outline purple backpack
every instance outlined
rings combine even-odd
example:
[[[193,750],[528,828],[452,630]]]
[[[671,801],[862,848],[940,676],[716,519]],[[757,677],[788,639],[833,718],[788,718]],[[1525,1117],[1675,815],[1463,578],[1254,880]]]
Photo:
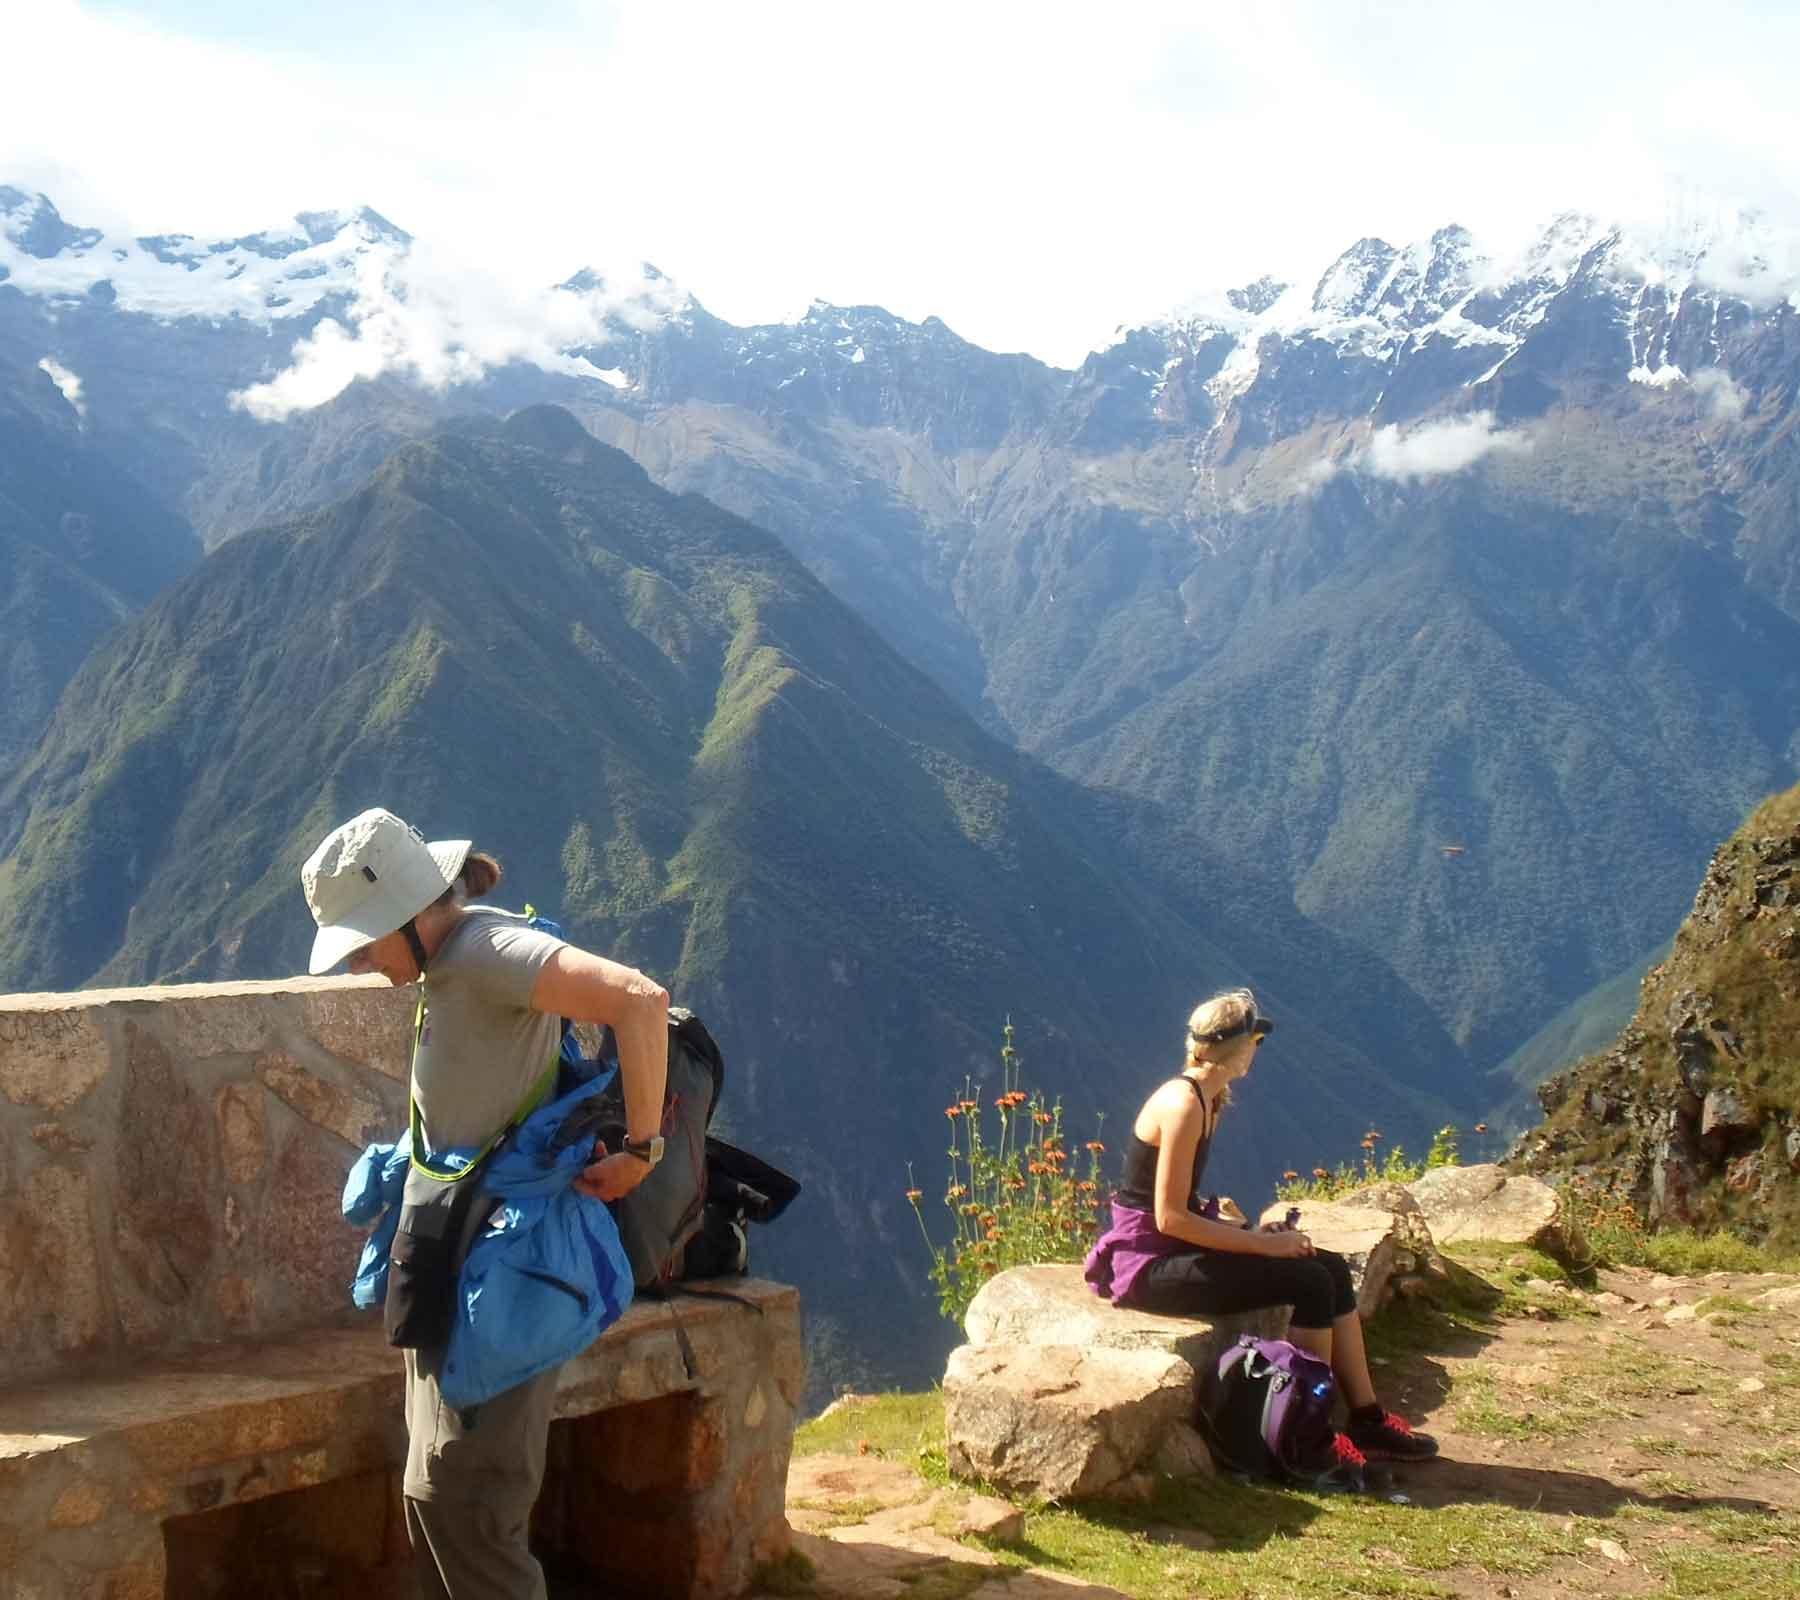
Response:
[[[1344,1470],[1331,1448],[1336,1384],[1329,1366],[1290,1343],[1246,1335],[1223,1354],[1200,1396],[1198,1423],[1222,1468],[1249,1476],[1324,1486],[1363,1487],[1340,1482]]]

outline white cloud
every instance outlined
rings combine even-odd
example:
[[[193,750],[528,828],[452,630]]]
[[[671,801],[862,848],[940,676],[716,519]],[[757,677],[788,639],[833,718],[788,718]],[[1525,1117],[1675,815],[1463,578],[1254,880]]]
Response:
[[[1716,421],[1735,421],[1744,414],[1750,398],[1748,392],[1721,367],[1709,367],[1696,372],[1692,379],[1692,386],[1697,396],[1701,397],[1708,417]]]
[[[903,8],[807,0],[762,7],[694,0],[543,0],[503,5],[411,0],[376,8],[324,0],[309,8],[161,7],[213,25],[208,38],[142,22],[151,0],[30,0],[7,14],[7,60],[44,67],[7,72],[0,98],[0,180],[46,189],[72,220],[145,232],[249,233],[297,210],[371,205],[409,230],[516,282],[556,282],[595,255],[646,257],[671,270],[714,310],[738,323],[797,316],[811,298],[880,303],[914,320],[935,313],[977,343],[1073,364],[1123,322],[1143,322],[1211,287],[1273,274],[1310,283],[1345,244],[1372,232],[1401,244],[1457,220],[1499,248],[1559,210],[1658,215],[1674,170],[1774,211],[1800,215],[1791,62],[1800,58],[1800,8],[1717,0],[1706,9],[1703,69],[1686,11],[1514,0],[1501,27],[1490,9],[1422,0],[1297,0],[1281,6],[1160,0],[1113,8],[917,0]]]
[[[290,364],[274,377],[231,395],[232,404],[267,422],[329,402],[355,381],[395,372],[435,392],[482,378],[491,368],[518,361],[619,387],[625,376],[566,351],[606,340],[609,316],[640,326],[680,311],[686,298],[668,279],[648,279],[637,271],[607,276],[605,287],[580,292],[551,288],[522,288],[415,244],[409,252],[367,254],[358,258],[355,297],[344,321],[328,317],[292,349]]]
[[[1429,423],[1403,432],[1396,424],[1377,428],[1354,460],[1358,469],[1380,478],[1402,482],[1463,471],[1493,452],[1523,451],[1530,448],[1530,440],[1521,433],[1496,429],[1493,412],[1483,411],[1464,417]]]
[[[1342,468],[1342,463],[1330,457],[1321,457],[1308,465],[1297,478],[1296,494],[1309,495],[1315,493],[1327,483],[1337,476]]]
[[[39,360],[37,367],[47,374],[78,417],[85,419],[86,405],[82,395],[83,387],[82,381],[76,374],[52,357],[47,355]]]

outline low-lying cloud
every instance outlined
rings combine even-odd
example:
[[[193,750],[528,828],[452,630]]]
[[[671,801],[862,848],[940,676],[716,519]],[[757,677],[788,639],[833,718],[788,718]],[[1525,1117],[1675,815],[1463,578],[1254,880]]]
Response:
[[[83,383],[79,376],[51,356],[45,355],[36,365],[50,378],[68,404],[80,418],[85,419],[86,404],[83,398]]]
[[[1520,432],[1497,429],[1492,411],[1481,411],[1466,416],[1426,424],[1404,431],[1396,424],[1377,428],[1352,464],[1369,475],[1398,482],[1407,482],[1466,470],[1491,453],[1524,451],[1530,447],[1529,439]]]
[[[1716,421],[1735,421],[1743,416],[1749,401],[1748,392],[1721,367],[1709,367],[1696,372],[1691,380],[1693,390],[1702,403],[1708,417]]]
[[[396,373],[434,392],[479,380],[494,368],[522,360],[552,372],[616,383],[616,375],[603,375],[573,350],[613,338],[612,319],[645,329],[681,308],[686,299],[670,282],[637,269],[586,289],[523,288],[434,257],[418,244],[405,252],[371,252],[359,258],[350,306],[341,318],[327,317],[292,348],[289,364],[271,379],[232,393],[231,404],[260,420],[274,422],[329,402],[358,380]]]

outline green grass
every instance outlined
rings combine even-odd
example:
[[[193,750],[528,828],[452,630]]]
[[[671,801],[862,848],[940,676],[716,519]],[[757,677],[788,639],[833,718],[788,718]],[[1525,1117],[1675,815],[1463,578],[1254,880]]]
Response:
[[[1583,1293],[1556,1293],[1556,1285],[1575,1290],[1592,1287],[1592,1272],[1580,1273],[1542,1251],[1531,1247],[1480,1242],[1458,1242],[1443,1249],[1446,1260],[1463,1269],[1457,1292],[1465,1315],[1478,1311],[1489,1320],[1544,1313],[1553,1318],[1593,1317],[1599,1314]],[[1551,1292],[1527,1286],[1535,1279],[1553,1286]],[[1478,1296],[1492,1296],[1484,1306]]]
[[[844,1406],[831,1416],[812,1419],[795,1429],[793,1455],[859,1454],[865,1445],[869,1454],[922,1466],[943,1462],[945,1447],[943,1399],[940,1389],[922,1393],[887,1393],[865,1402]]]
[[[1627,1443],[1642,1453],[1672,1458],[1693,1459],[1717,1459],[1720,1452],[1705,1447],[1693,1446],[1664,1434],[1644,1434],[1628,1439]]]
[[[1647,1234],[1620,1226],[1596,1226],[1587,1231],[1589,1242],[1602,1262],[1613,1265],[1643,1267],[1673,1276],[1698,1276],[1715,1270],[1742,1273],[1800,1273],[1800,1255],[1786,1249],[1757,1243],[1726,1230],[1703,1233],[1690,1229],[1674,1229]]]
[[[751,1588],[755,1594],[784,1597],[804,1596],[814,1592],[816,1572],[813,1562],[801,1551],[790,1549],[778,1559],[760,1564],[752,1575]]]
[[[1501,1506],[1456,1505],[1427,1512],[1375,1498],[1307,1494],[1222,1481],[1168,1487],[1150,1506],[1129,1513],[1060,1509],[1028,1515],[1023,1546],[995,1553],[1004,1560],[1039,1565],[1150,1600],[1177,1600],[1181,1597],[1296,1596],[1442,1596],[1457,1592],[1444,1578],[1460,1569],[1523,1578],[1543,1572],[1558,1557],[1578,1548],[1560,1521]],[[1147,1527],[1198,1530],[1213,1539],[1216,1548],[1197,1551],[1151,1538]]]
[[[1696,1304],[1696,1315],[1704,1317],[1715,1317],[1720,1319],[1718,1325],[1729,1326],[1746,1317],[1754,1318],[1760,1315],[1763,1309],[1738,1296],[1727,1294],[1716,1294],[1704,1298]]]

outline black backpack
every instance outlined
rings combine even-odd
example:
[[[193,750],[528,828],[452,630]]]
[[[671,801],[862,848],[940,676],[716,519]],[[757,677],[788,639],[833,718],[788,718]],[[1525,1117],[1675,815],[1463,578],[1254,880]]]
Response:
[[[722,1087],[724,1068],[721,1051],[701,1020],[686,1008],[670,1007],[667,1079],[660,1132],[665,1144],[662,1158],[635,1189],[610,1205],[639,1290],[665,1287],[683,1276],[685,1247],[702,1228],[709,1197],[707,1134]],[[611,1151],[620,1149],[627,1129],[622,1085],[617,1077],[599,1096],[597,1133],[602,1143]]]

